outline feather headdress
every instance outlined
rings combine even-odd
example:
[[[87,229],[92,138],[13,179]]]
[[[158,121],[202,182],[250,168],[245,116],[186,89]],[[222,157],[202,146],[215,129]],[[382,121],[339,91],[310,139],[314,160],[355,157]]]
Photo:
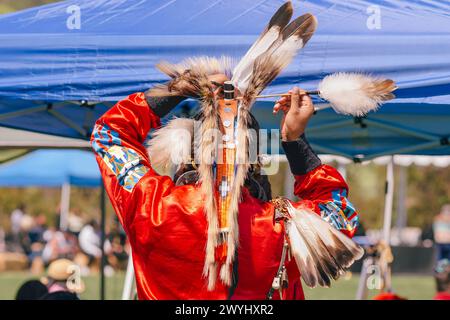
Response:
[[[164,96],[171,95],[192,96],[200,98],[203,117],[201,129],[201,138],[199,146],[199,176],[201,183],[201,191],[205,198],[205,208],[208,225],[208,236],[207,240],[204,270],[204,275],[208,277],[208,289],[212,290],[215,286],[217,274],[217,266],[214,253],[218,243],[219,230],[218,226],[217,211],[215,199],[213,166],[216,156],[215,152],[217,142],[212,132],[218,129],[218,115],[216,102],[212,85],[208,79],[208,75],[219,73],[229,73],[229,66],[230,60],[226,58],[217,59],[206,57],[188,59],[179,64],[171,64],[166,62],[156,65],[160,70],[171,77],[172,79],[169,83],[155,87],[148,93],[153,96]]]
[[[241,188],[244,184],[250,165],[248,160],[249,140],[248,130],[250,119],[250,110],[256,98],[268,84],[277,77],[280,72],[288,65],[301,48],[302,49],[314,32],[317,24],[316,18],[308,13],[296,19],[283,29],[276,27],[280,32],[277,38],[268,32],[262,34],[255,45],[250,50],[233,71],[232,81],[235,85],[243,94],[238,113],[237,134],[237,148],[236,152],[237,166],[234,183],[231,192],[232,199],[231,204],[231,212],[234,212],[231,220],[230,237],[229,243],[234,244],[228,247],[227,264],[232,262],[232,254],[234,247],[238,242],[237,214]],[[265,30],[271,30],[275,28],[269,25]],[[281,19],[280,25],[284,24],[287,19]],[[289,15],[290,5],[285,5]],[[284,17],[277,12],[274,17]],[[261,50],[261,47],[265,48],[268,47],[266,51]],[[275,39],[271,44],[267,44],[274,39]],[[264,51],[258,56],[259,51]]]
[[[208,223],[208,233],[204,269],[204,274],[208,279],[208,289],[213,290],[218,275],[224,284],[231,285],[231,266],[235,257],[235,252],[238,244],[239,230],[237,221],[239,200],[249,167],[248,155],[249,143],[250,138],[248,132],[250,117],[250,110],[256,97],[291,61],[300,49],[304,47],[315,31],[317,22],[314,16],[306,14],[289,23],[292,16],[292,4],[288,1],[278,9],[260,36],[233,70],[233,77],[230,72],[231,60],[224,57],[219,59],[204,57],[188,59],[178,64],[163,62],[157,65],[158,69],[172,78],[169,83],[156,86],[148,92],[152,96],[167,96],[171,95],[197,97],[201,102],[202,119],[198,171],[201,184],[201,190],[205,198],[205,210]],[[228,214],[229,227],[226,233],[219,236],[213,165],[217,159],[217,138],[210,133],[219,129],[219,118],[212,84],[208,80],[208,75],[223,73],[229,75],[233,84],[242,94],[237,113],[235,174],[231,188],[231,199]],[[219,263],[215,259],[215,251],[223,240],[226,244],[226,259],[218,271]],[[163,138],[163,131],[151,145],[152,153],[158,152],[157,142],[164,142],[171,141],[174,137]],[[157,156],[152,160],[158,163],[163,163],[168,160],[167,156]],[[186,161],[188,157],[183,147],[177,161]],[[186,123],[182,123],[177,120],[180,125],[191,127]],[[173,121],[169,126],[176,125]],[[182,143],[178,141],[174,145]]]

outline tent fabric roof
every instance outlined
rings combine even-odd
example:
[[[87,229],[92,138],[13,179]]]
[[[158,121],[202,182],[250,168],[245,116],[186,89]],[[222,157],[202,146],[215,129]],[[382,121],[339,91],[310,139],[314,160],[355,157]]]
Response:
[[[89,151],[73,150],[37,150],[26,155],[18,159],[11,161],[0,166],[0,187],[24,187],[28,186],[51,187],[59,187],[66,183],[78,186],[89,187],[97,187],[101,185],[101,179],[99,170],[93,154]]]
[[[282,1],[254,0],[229,1],[103,0],[70,0],[0,16],[0,125],[69,137],[88,138],[95,120],[116,101],[134,92],[142,91],[166,78],[154,68],[155,63],[163,59],[175,62],[194,55],[228,55],[237,59],[244,54]],[[303,51],[273,84],[267,89],[267,93],[284,92],[294,85],[299,85],[306,89],[315,89],[319,80],[327,74],[338,71],[362,71],[394,79],[399,85],[398,98],[375,114],[370,114],[364,126],[350,118],[333,114],[330,110],[319,112],[311,125],[323,125],[311,131],[309,137],[314,144],[322,147],[319,152],[337,153],[352,158],[369,158],[388,152],[419,154],[448,154],[450,150],[448,146],[450,111],[450,3],[418,0],[398,1],[368,1],[308,0],[293,1],[295,16],[309,11],[318,17],[319,25],[316,33]],[[270,116],[271,102],[261,102],[253,109],[263,127],[274,128],[279,120]],[[374,124],[368,122],[379,118],[390,123]]]

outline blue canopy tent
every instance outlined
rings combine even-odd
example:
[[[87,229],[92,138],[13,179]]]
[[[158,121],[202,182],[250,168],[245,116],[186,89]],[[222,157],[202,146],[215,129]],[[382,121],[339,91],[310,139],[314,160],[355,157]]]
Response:
[[[70,185],[85,187],[99,187],[102,185],[101,178],[95,158],[91,152],[79,150],[38,150],[29,153],[21,158],[8,162],[0,166],[0,187],[28,187],[32,186],[39,187],[61,187],[61,217],[60,226],[64,230],[67,226],[67,215],[69,210],[70,200]]]
[[[276,9],[284,1],[220,1],[200,0],[196,1],[134,0],[70,0],[0,16],[0,125],[70,137],[88,138],[95,119],[116,101],[133,92],[145,90],[153,84],[167,79],[153,67],[160,60],[178,61],[188,56],[199,55],[227,55],[237,58],[243,55]],[[296,84],[308,89],[314,89],[323,76],[336,71],[362,71],[393,78],[398,84],[397,99],[363,119],[354,119],[336,114],[330,109],[321,112],[314,118],[308,131],[310,140],[318,152],[342,155],[359,161],[386,154],[449,154],[450,84],[450,4],[433,1],[345,1],[311,0],[307,1],[293,1],[296,16],[309,11],[318,17],[319,28],[307,47],[280,77],[267,89],[267,93],[284,92]],[[272,102],[259,102],[254,111],[264,128],[277,128],[279,119],[271,115]]]
[[[101,176],[94,155],[90,151],[74,150],[38,150],[29,153],[21,158],[0,165],[0,188],[23,187],[61,187],[60,218],[60,228],[64,230],[67,228],[70,205],[70,185],[89,188],[102,186]],[[104,190],[102,187],[102,194],[100,204],[102,213],[101,222],[104,231],[105,215],[105,199]],[[102,297],[104,297],[104,276],[102,271],[100,290]]]
[[[283,0],[242,0],[238,1],[204,0],[70,0],[0,16],[0,126],[23,129],[68,137],[88,139],[95,120],[116,101],[136,91],[144,91],[152,85],[167,79],[153,67],[161,58],[174,62],[193,55],[228,55],[237,59],[244,54]],[[353,118],[336,114],[330,109],[320,111],[312,120],[308,130],[308,137],[316,151],[344,156],[355,161],[361,161],[388,154],[414,154],[437,155],[449,154],[450,116],[450,3],[420,0],[380,1],[297,0],[293,2],[296,16],[309,11],[318,17],[320,27],[305,49],[268,89],[265,93],[281,93],[296,85],[313,91],[325,75],[338,71],[362,71],[394,79],[400,88],[397,92],[397,99],[364,118]],[[263,128],[278,128],[279,119],[271,114],[272,102],[260,100],[254,108],[254,113]],[[181,106],[179,112],[186,112],[193,105],[189,103]],[[393,207],[388,199],[386,208]]]

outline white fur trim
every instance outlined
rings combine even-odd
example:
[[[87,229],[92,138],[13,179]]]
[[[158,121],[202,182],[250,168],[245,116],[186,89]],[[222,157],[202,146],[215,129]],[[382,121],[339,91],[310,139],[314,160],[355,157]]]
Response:
[[[190,163],[191,157],[191,143],[194,132],[194,119],[176,118],[167,123],[167,125],[155,131],[150,140],[147,150],[153,166],[155,167],[167,169],[168,168],[175,168],[184,163]]]

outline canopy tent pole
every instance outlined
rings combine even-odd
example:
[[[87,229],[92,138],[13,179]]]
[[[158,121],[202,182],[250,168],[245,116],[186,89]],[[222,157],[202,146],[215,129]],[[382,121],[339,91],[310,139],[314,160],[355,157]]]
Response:
[[[386,169],[385,201],[383,223],[383,239],[387,246],[390,244],[390,238],[392,219],[393,204],[394,186],[394,158],[392,155]],[[370,253],[364,260],[361,272],[357,291],[356,296],[356,300],[361,300],[366,299],[367,295],[367,290],[368,280],[370,276],[368,269],[377,262]],[[391,283],[390,278],[390,268],[387,268],[386,273],[380,276],[386,281],[384,282],[388,284],[388,289],[390,290]]]
[[[407,226],[407,214],[406,203],[407,181],[407,173],[408,175],[407,168],[402,165],[398,167],[399,173],[399,179],[397,188],[398,192],[397,219],[396,226],[400,231]]]
[[[392,219],[393,204],[394,186],[394,159],[392,155],[388,164],[387,165],[386,179],[385,198],[384,216],[383,233],[383,239],[388,246],[390,243],[390,238]]]
[[[122,300],[132,300],[133,289],[135,276],[134,273],[134,269],[132,257],[132,252],[130,247],[129,254],[127,268],[126,273],[122,295]]]
[[[384,214],[384,218],[383,239],[388,250],[390,250],[391,229],[392,221],[393,202],[394,190],[394,156],[391,156],[388,165],[387,163],[386,182],[386,186],[385,193],[386,191]],[[382,276],[383,282],[383,288],[389,292],[392,290],[391,273],[391,267],[389,262],[386,262],[386,267]]]
[[[70,207],[70,192],[71,190],[70,183],[66,182],[62,184],[61,191],[60,212],[60,217],[59,226],[60,230],[67,230],[68,226],[68,219]]]
[[[48,113],[50,114],[60,121],[64,124],[73,129],[79,133],[81,137],[85,138],[88,136],[88,132],[86,129],[82,128],[75,122],[70,119],[59,112],[53,109],[47,109]]]
[[[104,271],[106,263],[105,248],[106,230],[105,226],[106,222],[106,194],[104,186],[102,182],[100,189],[101,187],[101,197],[100,201],[101,217],[101,257],[100,280],[100,298],[101,300],[105,300],[105,276]]]
[[[47,105],[38,105],[38,106],[22,109],[1,114],[0,116],[0,120],[8,120],[6,119],[17,117],[47,110]]]
[[[347,174],[346,165],[343,163],[339,162],[338,165],[337,171],[339,172],[345,181],[347,178]]]

